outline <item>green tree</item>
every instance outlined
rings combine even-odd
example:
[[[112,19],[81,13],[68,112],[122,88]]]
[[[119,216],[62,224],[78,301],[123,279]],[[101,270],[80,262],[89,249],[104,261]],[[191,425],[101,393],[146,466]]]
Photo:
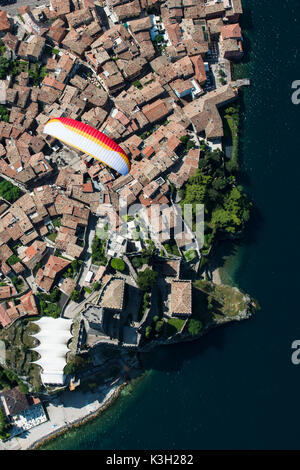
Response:
[[[213,299],[212,295],[208,295],[207,300],[207,309],[210,311],[212,311],[214,307],[213,306]]]
[[[9,120],[9,111],[5,107],[1,105],[0,108],[0,117],[1,121],[8,122]]]
[[[56,303],[52,303],[48,302],[46,303],[46,307],[44,308],[42,313],[43,313],[53,318],[59,318],[60,314],[61,314],[61,310],[60,306]]]
[[[196,145],[195,142],[194,142],[191,140],[189,140],[186,145],[186,151],[188,151],[193,148],[195,148]]]
[[[202,329],[203,327],[203,325],[201,321],[197,319],[190,319],[188,323],[188,332],[192,335],[198,335]]]
[[[0,407],[0,439],[5,439],[9,437],[9,433],[10,425],[8,422],[4,413],[1,406]]]
[[[120,258],[113,258],[110,263],[112,268],[118,271],[123,272],[125,269],[125,265],[124,261]]]
[[[11,64],[10,60],[2,56],[0,56],[0,79],[4,79],[9,73],[9,71]]]
[[[20,390],[23,394],[27,394],[29,390],[28,391],[28,386],[22,382],[20,381],[18,384]]]
[[[228,184],[226,179],[221,177],[217,178],[212,181],[212,186],[216,191],[220,191],[221,192],[226,188]]]
[[[239,171],[239,167],[238,163],[233,160],[229,160],[225,165],[226,171],[230,174],[235,174]]]
[[[75,361],[72,361],[68,363],[67,364],[64,369],[64,373],[67,375],[73,375],[76,371],[76,365]]]
[[[143,264],[140,257],[134,257],[132,260],[132,264],[136,269],[142,266]]]
[[[159,335],[162,331],[164,323],[164,320],[158,320],[155,325],[155,332]]]
[[[106,265],[107,261],[107,259],[105,255],[105,241],[101,239],[97,236],[95,236],[92,243],[92,262],[95,263],[99,263],[102,265]]]
[[[145,337],[148,339],[150,336],[152,332],[152,328],[150,325],[146,327],[145,332]]]
[[[70,299],[73,301],[77,303],[79,303],[81,296],[80,292],[76,290],[74,290],[71,292]]]
[[[230,192],[226,196],[223,207],[219,207],[213,212],[212,216],[212,220],[213,224],[222,229],[230,233],[234,234],[241,229],[244,224],[249,220],[250,216],[250,211],[251,205],[243,192],[241,187],[233,187]]]
[[[149,268],[147,268],[143,271],[138,273],[137,280],[138,285],[142,290],[147,291],[151,291],[156,282],[158,274],[158,273]]]
[[[11,266],[19,262],[20,262],[20,260],[18,256],[14,254],[8,258],[7,263]]]
[[[54,303],[55,302],[59,301],[59,300],[61,296],[61,291],[57,288],[56,288],[50,293],[49,297],[49,301]]]
[[[164,37],[160,34],[157,34],[154,39],[154,41],[157,45],[162,43],[164,41]]]
[[[16,186],[14,186],[11,182],[6,180],[2,180],[1,182],[0,180],[0,196],[2,197],[9,202],[13,203],[14,202],[19,198],[21,193],[20,189]]]
[[[189,137],[186,135],[183,136],[179,138],[181,139],[179,139],[183,144],[187,144],[188,140],[189,142]]]
[[[138,80],[137,80],[133,82],[133,84],[136,88],[140,89],[144,88],[143,87],[140,81]]]

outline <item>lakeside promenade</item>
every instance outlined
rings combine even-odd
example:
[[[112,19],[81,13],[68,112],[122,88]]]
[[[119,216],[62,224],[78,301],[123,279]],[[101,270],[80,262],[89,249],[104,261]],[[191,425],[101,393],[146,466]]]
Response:
[[[26,450],[33,449],[48,439],[66,431],[74,426],[83,424],[86,421],[96,416],[111,404],[111,403],[118,395],[125,383],[119,380],[116,383],[100,387],[91,392],[84,393],[79,391],[66,391],[45,405],[45,408],[49,418],[48,421],[20,435],[5,442],[0,441],[0,450]]]

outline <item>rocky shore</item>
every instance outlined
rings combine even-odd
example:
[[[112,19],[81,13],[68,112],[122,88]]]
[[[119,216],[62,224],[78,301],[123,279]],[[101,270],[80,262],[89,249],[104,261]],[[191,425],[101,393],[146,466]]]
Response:
[[[148,352],[154,349],[159,346],[182,343],[183,342],[188,342],[195,341],[199,339],[205,335],[213,329],[230,323],[243,321],[251,318],[257,308],[256,304],[254,302],[250,308],[241,310],[238,315],[233,318],[228,317],[218,323],[213,322],[207,325],[203,328],[199,334],[195,335],[191,335],[186,332],[180,333],[176,335],[172,338],[164,340],[153,340],[141,348],[139,352]],[[252,301],[249,296],[249,301],[252,302]]]

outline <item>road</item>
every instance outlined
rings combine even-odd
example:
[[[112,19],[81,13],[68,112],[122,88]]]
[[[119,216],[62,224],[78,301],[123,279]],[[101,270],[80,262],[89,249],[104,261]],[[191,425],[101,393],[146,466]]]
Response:
[[[32,8],[43,5],[48,5],[50,1],[46,0],[18,0],[9,4],[8,0],[6,5],[4,4],[5,2],[0,1],[0,7],[1,9],[6,11],[9,15],[14,16],[18,13],[18,8],[21,6],[28,5]]]
[[[90,218],[90,221],[88,227],[87,242],[87,246],[86,255],[84,260],[85,266],[82,272],[78,281],[78,284],[82,287],[88,271],[89,271],[91,264],[91,256],[92,252],[91,248],[93,239],[94,239],[97,220],[93,219],[92,223]],[[92,302],[100,293],[96,291],[91,294],[79,304],[71,301],[70,302],[63,313],[63,318],[75,318],[83,308],[86,302]]]
[[[73,319],[83,310],[86,303],[93,303],[99,295],[99,290],[98,292],[97,290],[93,292],[79,304],[71,301],[70,302],[66,308],[63,314],[63,318],[66,318]]]

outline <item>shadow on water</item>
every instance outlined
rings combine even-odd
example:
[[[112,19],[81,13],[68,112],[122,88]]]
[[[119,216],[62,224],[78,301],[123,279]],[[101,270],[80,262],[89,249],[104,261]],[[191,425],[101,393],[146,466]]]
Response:
[[[249,63],[251,58],[252,46],[251,42],[249,38],[249,31],[251,31],[254,29],[253,22],[253,13],[250,9],[244,8],[244,13],[241,18],[240,21],[240,25],[243,32],[243,46],[244,54],[242,63],[245,64]]]
[[[264,218],[261,211],[257,206],[253,205],[250,219],[239,243],[245,245],[251,245],[256,243],[257,242],[264,225]]]
[[[237,246],[239,241],[219,239],[216,243],[213,248],[211,255],[210,265],[210,269],[213,270],[219,267],[223,267],[228,257],[235,256],[237,252]]]
[[[161,346],[149,352],[140,353],[140,362],[144,370],[153,370],[165,372],[178,371],[180,370],[185,362],[195,358],[197,356],[204,355],[207,350],[213,348],[219,350],[224,350],[225,346],[225,339],[224,335],[225,329],[230,325],[223,325],[225,326],[220,326],[216,329],[207,333],[207,334],[195,341],[171,345]]]
[[[253,10],[248,8],[246,7],[247,6],[243,7],[243,15],[241,15],[239,22],[242,30],[245,31],[249,31],[254,29],[253,20]]]
[[[243,163],[245,158],[244,151],[244,146],[242,140],[242,136],[245,135],[245,119],[246,115],[245,96],[245,91],[242,87],[239,91],[239,111],[240,115],[239,126],[239,141],[238,154],[239,168],[240,166],[238,177],[238,182],[243,185],[250,187],[251,183],[248,173],[243,169]]]

